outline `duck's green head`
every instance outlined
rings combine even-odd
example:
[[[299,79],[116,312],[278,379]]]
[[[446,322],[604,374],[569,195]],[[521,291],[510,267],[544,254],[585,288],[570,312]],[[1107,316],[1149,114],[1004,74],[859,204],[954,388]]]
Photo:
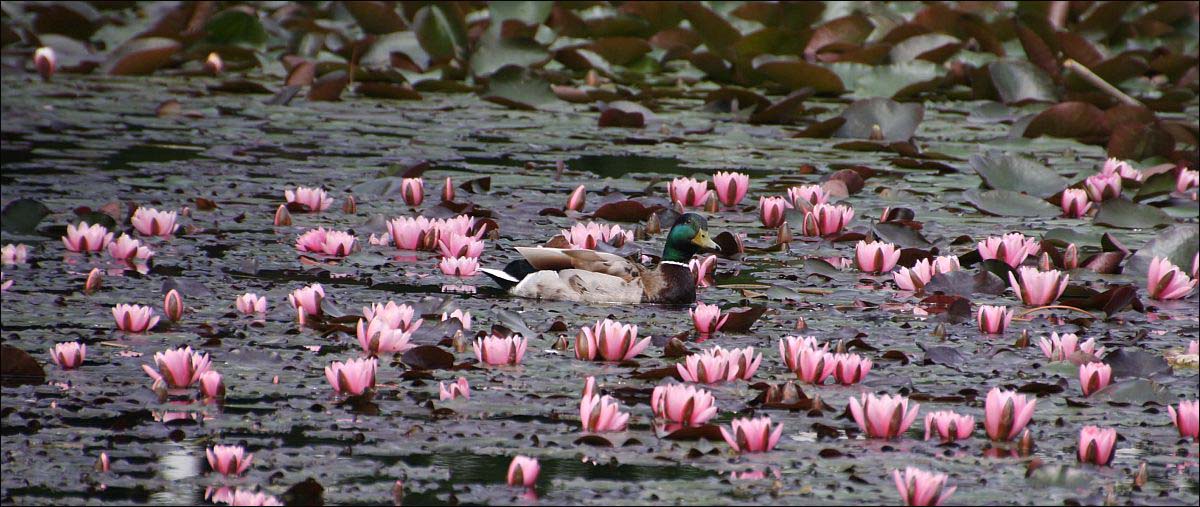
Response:
[[[670,230],[663,251],[662,260],[685,263],[689,262],[691,258],[703,248],[713,250],[719,249],[718,245],[709,237],[706,218],[694,213],[685,213],[678,218]]]

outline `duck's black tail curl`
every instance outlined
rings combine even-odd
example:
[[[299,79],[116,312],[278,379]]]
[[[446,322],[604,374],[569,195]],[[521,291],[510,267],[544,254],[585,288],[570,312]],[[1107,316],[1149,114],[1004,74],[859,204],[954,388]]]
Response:
[[[503,290],[508,290],[514,287],[527,276],[537,271],[527,260],[523,259],[513,261],[506,265],[502,271],[493,269],[481,269],[482,272],[488,276],[500,286]]]

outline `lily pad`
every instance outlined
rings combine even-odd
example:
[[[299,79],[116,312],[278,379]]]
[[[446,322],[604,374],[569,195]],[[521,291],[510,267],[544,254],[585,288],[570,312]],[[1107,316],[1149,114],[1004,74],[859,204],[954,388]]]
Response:
[[[32,233],[43,219],[52,211],[39,201],[27,198],[22,198],[11,202],[5,206],[0,214],[0,225],[5,230],[20,233]]]
[[[183,46],[175,40],[158,37],[150,37],[130,40],[115,51],[106,63],[104,68],[106,73],[112,75],[139,75],[150,74],[167,63]]]
[[[1025,157],[1006,153],[991,152],[984,154],[972,155],[969,160],[971,166],[990,188],[1020,192],[1039,197],[1047,198],[1060,192],[1067,187],[1068,181],[1040,163]]]
[[[557,102],[557,98],[546,81],[535,75],[530,70],[517,66],[506,66],[494,74],[489,81],[488,89],[483,95],[483,99],[518,109],[533,110],[548,103]]]
[[[1122,198],[1102,201],[1094,218],[1094,223],[1119,228],[1132,229],[1153,228],[1173,224],[1174,220],[1162,210],[1145,204],[1137,203]]]
[[[775,60],[767,59],[761,63],[755,65],[754,70],[763,74],[774,81],[793,90],[797,90],[807,87],[811,88],[818,93],[839,93],[845,90],[845,86],[837,74],[825,67],[798,60]]]
[[[434,4],[425,6],[418,10],[413,19],[413,30],[422,48],[435,60],[439,61],[463,57],[468,43],[465,24],[455,10],[445,5]]]
[[[1032,101],[1051,102],[1057,101],[1053,81],[1043,71],[1028,61],[1007,59],[990,63],[987,68],[993,84],[1002,101],[1006,104],[1020,103]]]
[[[237,8],[231,8],[214,15],[206,24],[205,29],[208,34],[207,39],[209,43],[220,45],[234,45],[245,44],[257,46],[266,42],[267,34],[257,16],[245,10]]]
[[[1141,277],[1145,277],[1153,257],[1164,257],[1169,259],[1172,263],[1185,269],[1189,267],[1200,246],[1200,226],[1193,224],[1176,224],[1164,230],[1140,249],[1127,261],[1124,272],[1130,274]]]
[[[963,193],[965,200],[979,210],[992,215],[1011,217],[1032,217],[1051,218],[1059,215],[1062,211],[1042,199],[1013,191],[996,189],[984,191],[972,189]]]
[[[889,99],[879,97],[855,101],[840,115],[847,121],[834,133],[834,137],[869,139],[873,137],[875,126],[879,127],[884,140],[895,140],[904,141],[912,138],[924,116],[924,107],[918,103],[900,103]]]

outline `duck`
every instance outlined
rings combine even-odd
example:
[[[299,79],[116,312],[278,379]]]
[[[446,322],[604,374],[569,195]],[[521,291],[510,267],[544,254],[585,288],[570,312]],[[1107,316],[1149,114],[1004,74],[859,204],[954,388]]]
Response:
[[[692,304],[696,297],[696,283],[688,262],[700,251],[720,251],[719,246],[710,238],[706,218],[694,213],[684,213],[677,218],[668,232],[660,262],[651,268],[614,254],[590,250],[537,247],[516,247],[522,258],[511,262],[502,269],[480,268],[483,272],[511,295],[533,299],[622,304],[650,303],[657,304]]]

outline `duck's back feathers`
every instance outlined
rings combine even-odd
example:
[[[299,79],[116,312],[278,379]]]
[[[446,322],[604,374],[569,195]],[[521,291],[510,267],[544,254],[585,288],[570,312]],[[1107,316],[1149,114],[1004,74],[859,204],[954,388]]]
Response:
[[[561,271],[543,270],[530,274],[509,291],[514,295],[523,297],[595,303],[637,303],[643,300],[643,289],[639,279],[626,280],[617,276],[579,269],[566,269]]]
[[[638,266],[624,258],[613,254],[581,249],[563,249],[536,247],[517,247],[516,249],[535,270],[545,270],[558,271],[568,269],[578,269],[613,275],[627,280],[638,274]]]

